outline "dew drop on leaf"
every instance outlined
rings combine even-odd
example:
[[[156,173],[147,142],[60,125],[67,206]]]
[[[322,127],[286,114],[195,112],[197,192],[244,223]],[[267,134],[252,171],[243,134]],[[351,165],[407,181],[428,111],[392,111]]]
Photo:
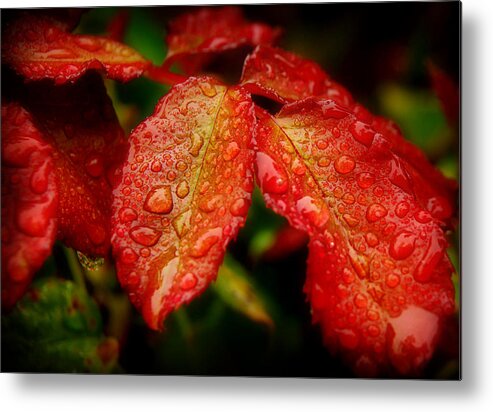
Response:
[[[136,242],[144,246],[148,246],[149,247],[155,245],[158,241],[161,236],[161,232],[149,227],[143,226],[136,226],[131,229],[129,233],[131,238]]]
[[[170,186],[166,185],[161,186],[156,186],[150,190],[144,202],[144,210],[154,213],[161,214],[166,214],[170,212],[173,208],[173,200]]]
[[[334,167],[337,172],[341,174],[345,174],[349,173],[354,170],[355,166],[355,162],[353,158],[350,156],[346,155],[342,155],[335,160]]]
[[[258,179],[259,178],[261,187],[264,192],[278,194],[282,194],[286,192],[288,188],[288,180],[286,175],[282,168],[269,156],[262,152],[258,152],[257,155]]]

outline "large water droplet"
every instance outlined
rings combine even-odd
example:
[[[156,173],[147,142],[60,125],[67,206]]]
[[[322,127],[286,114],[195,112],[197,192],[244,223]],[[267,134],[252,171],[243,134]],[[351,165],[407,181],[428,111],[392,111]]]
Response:
[[[359,186],[363,189],[365,189],[373,185],[375,181],[375,178],[373,174],[368,172],[364,172],[357,175],[357,182]]]
[[[382,205],[378,203],[374,203],[368,207],[366,214],[367,220],[371,223],[375,222],[379,220],[387,215],[387,209]]]
[[[367,306],[367,297],[364,295],[360,293],[357,293],[354,298],[354,302],[355,306],[359,308],[363,308]]]
[[[271,157],[264,153],[258,151],[257,156],[258,175],[261,187],[264,192],[278,194],[282,194],[286,192],[288,188],[288,178],[281,166],[278,165]]]
[[[298,212],[312,224],[317,227],[322,227],[327,221],[329,217],[327,211],[322,209],[317,203],[316,200],[309,196],[305,196],[297,201],[296,206]]]
[[[128,247],[125,248],[120,251],[120,257],[121,261],[125,264],[131,264],[135,262],[138,258],[138,256],[136,252],[132,249]]]
[[[355,163],[354,159],[350,156],[346,155],[343,155],[336,159],[334,163],[334,167],[337,172],[341,174],[346,174],[351,172],[355,167]]]
[[[295,157],[292,164],[292,168],[293,172],[297,175],[304,175],[306,172],[306,167],[304,163],[300,158],[296,157]]]
[[[407,214],[409,211],[409,207],[410,209],[409,203],[405,201],[402,201],[397,204],[395,208],[395,212],[396,216],[400,218],[404,218]]]
[[[422,282],[427,282],[433,274],[436,267],[442,259],[445,252],[445,240],[437,236],[432,236],[429,241],[428,246],[419,264],[414,273],[414,277],[417,281]]]
[[[392,257],[397,260],[401,260],[406,258],[412,254],[415,248],[416,235],[408,231],[404,231],[399,233],[393,237],[390,243],[389,252]]]
[[[154,172],[158,172],[162,170],[162,165],[160,161],[158,160],[154,160],[151,165],[151,170]]]
[[[156,244],[161,236],[161,232],[149,227],[143,226],[136,226],[131,229],[129,233],[131,238],[136,242],[144,246],[152,246]]]
[[[161,214],[165,214],[170,212],[173,208],[173,200],[170,186],[166,185],[161,186],[156,186],[150,190],[144,202],[144,210],[154,213]]]
[[[175,231],[179,238],[182,238],[188,231],[190,227],[190,221],[191,211],[189,210],[179,215],[174,219],[173,218],[172,224]]]
[[[215,195],[210,197],[202,198],[200,201],[198,206],[201,211],[208,213],[210,213],[214,211],[219,207],[221,206],[222,201],[222,197],[219,195]]]
[[[120,209],[119,213],[119,217],[121,221],[125,223],[133,221],[137,219],[137,212],[133,209],[128,207],[124,207]]]
[[[370,146],[373,141],[375,135],[375,131],[371,127],[364,123],[359,121],[356,121],[350,125],[349,129],[354,138],[359,142],[368,147]]]
[[[400,276],[396,275],[398,274],[389,274],[386,278],[386,285],[390,288],[394,288],[398,286],[400,282]]]
[[[203,82],[200,82],[199,86],[205,96],[210,97],[214,97],[217,93],[216,87],[212,84],[206,81],[201,81]]]
[[[100,49],[101,48],[101,44],[98,39],[95,38],[90,36],[75,36],[74,39],[78,46],[90,52],[94,52]]]

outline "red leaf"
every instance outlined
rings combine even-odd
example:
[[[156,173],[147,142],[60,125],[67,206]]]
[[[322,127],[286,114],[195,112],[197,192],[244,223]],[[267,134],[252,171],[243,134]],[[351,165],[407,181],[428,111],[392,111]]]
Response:
[[[294,228],[288,224],[283,227],[277,232],[275,240],[271,247],[264,253],[263,258],[269,260],[275,260],[284,258],[291,253],[295,252],[307,245],[308,241],[308,237],[305,231],[303,231]]]
[[[51,252],[56,233],[56,220],[57,190],[53,170],[52,150],[33,123],[31,116],[17,104],[4,104],[2,108],[2,306],[11,307],[22,296],[29,285],[34,274],[42,265]]]
[[[356,103],[346,89],[330,79],[316,63],[280,49],[267,46],[260,46],[246,59],[241,84],[251,92],[262,95],[282,103],[290,102],[313,96],[328,97],[343,108],[355,115],[358,121],[351,126],[351,134],[361,143],[369,147],[376,132],[380,132],[378,137],[383,136],[396,154],[407,161],[404,169],[399,162],[394,162],[391,172],[401,183],[404,190],[413,190],[421,205],[445,224],[451,224],[455,208],[457,185],[455,181],[446,178],[428,162],[423,153],[402,136],[397,126],[391,121],[371,114],[362,106]],[[336,112],[341,109],[333,108],[333,115],[337,116]],[[413,188],[408,187],[410,179],[413,183]]]
[[[115,171],[122,163],[127,151],[127,144],[102,80],[98,74],[93,73],[85,76],[75,83],[56,87],[47,82],[36,82],[21,86],[18,94],[23,96],[23,103],[33,116],[46,141],[52,145],[55,170],[55,177],[59,193],[58,220],[58,239],[87,255],[106,255],[110,245],[110,221],[112,197],[112,184],[116,180]]]
[[[448,74],[430,61],[427,66],[429,75],[431,79],[432,87],[441,104],[443,110],[450,124],[454,126],[457,125],[459,118],[459,107],[460,101],[459,94],[459,90],[457,86]]]
[[[71,34],[65,31],[66,26],[40,13],[30,13],[14,21],[5,28],[2,38],[2,59],[28,80],[52,79],[58,84],[74,81],[90,69],[102,71],[110,78],[122,81],[128,81],[141,75],[150,63],[134,50],[122,44],[104,37]]]
[[[394,369],[403,374],[411,374],[419,370],[432,355],[444,317],[454,312],[454,289],[450,278],[451,266],[445,254],[447,242],[438,220],[418,202],[416,178],[424,179],[394,149],[393,141],[365,125],[365,138],[357,138],[352,131],[360,122],[354,114],[330,100],[309,98],[285,106],[275,118],[259,110],[260,122],[258,129],[257,177],[267,205],[287,218],[294,227],[307,232],[310,236],[308,272],[305,290],[311,303],[314,322],[320,323],[326,343],[332,351],[340,351],[359,375],[373,375]]]
[[[210,8],[201,8],[197,11],[182,15],[170,23],[169,32],[167,37],[168,53],[164,66],[168,68],[175,62],[179,62],[185,73],[194,74],[207,63],[211,54],[233,49],[243,46],[252,46],[274,42],[280,36],[280,30],[272,28],[264,24],[248,22],[244,19],[241,9],[234,7]]]
[[[215,277],[229,241],[235,237],[240,226],[244,224],[251,197],[253,182],[253,152],[250,146],[255,123],[254,111],[250,96],[239,87],[227,88],[210,77],[193,78],[172,88],[169,94],[159,102],[153,115],[137,127],[130,137],[130,150],[128,159],[123,168],[123,179],[114,192],[112,241],[120,282],[128,290],[131,301],[141,310],[146,321],[152,329],[160,329],[167,314],[177,307],[199,295]]]

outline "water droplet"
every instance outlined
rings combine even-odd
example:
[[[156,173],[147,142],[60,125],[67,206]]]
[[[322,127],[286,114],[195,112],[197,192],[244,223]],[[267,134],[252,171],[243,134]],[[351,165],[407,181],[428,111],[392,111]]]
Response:
[[[44,215],[48,212],[48,208],[46,205],[37,203],[25,203],[18,208],[16,218],[17,225],[22,232],[29,236],[39,237],[44,235],[48,227],[50,220]]]
[[[190,257],[191,256],[195,258],[199,258],[205,256],[209,251],[219,240],[222,233],[222,229],[216,228],[208,231],[200,237],[197,240],[193,248],[190,253]]]
[[[344,203],[349,205],[354,203],[355,202],[355,198],[352,194],[348,192],[343,195],[342,199]]]
[[[104,161],[101,155],[94,154],[87,157],[85,163],[85,168],[87,173],[91,176],[95,178],[100,177],[104,172]]]
[[[434,218],[443,220],[449,218],[452,214],[452,210],[449,203],[446,198],[439,196],[429,198],[427,204],[426,208],[431,214]]]
[[[122,222],[129,222],[133,221],[137,219],[137,213],[134,209],[126,207],[124,207],[120,209],[119,213],[119,217]]]
[[[87,256],[81,252],[77,250],[77,256],[80,263],[83,268],[89,271],[94,271],[98,269],[103,265],[105,261],[104,258],[100,257],[91,257]]]
[[[363,189],[364,189],[368,188],[374,184],[375,180],[375,178],[373,174],[368,172],[364,172],[357,175],[357,182],[359,186]]]
[[[278,194],[284,194],[288,189],[288,179],[281,166],[278,165],[271,157],[264,153],[258,151],[257,156],[258,175],[261,187],[264,192]]]
[[[322,227],[327,221],[329,217],[327,212],[324,208],[324,210],[318,205],[316,200],[309,196],[305,196],[297,201],[296,206],[298,212],[312,224],[317,227]]]
[[[144,157],[141,155],[139,154],[135,156],[135,160],[139,163],[142,163],[144,161]]]
[[[353,158],[347,155],[343,155],[341,156],[335,160],[334,167],[337,172],[341,174],[345,174],[349,173],[354,170],[355,166],[355,162]]]
[[[181,160],[176,163],[176,169],[182,172],[184,172],[188,167],[188,165],[183,161]]]
[[[354,298],[354,302],[355,306],[359,308],[363,308],[367,306],[367,297],[360,293],[357,293]]]
[[[197,285],[198,281],[197,277],[194,274],[190,273],[186,273],[182,278],[180,282],[180,286],[182,290],[187,291],[192,289]]]
[[[403,202],[400,202],[396,205],[395,210],[396,216],[398,216],[400,218],[404,218],[407,214],[409,211],[410,206],[408,205],[410,204],[405,201],[401,201]]]
[[[32,174],[30,180],[30,187],[33,192],[37,194],[42,194],[47,190],[48,186],[48,175],[52,168],[49,168],[49,164],[46,160],[42,166],[36,169]]]
[[[375,131],[371,127],[364,123],[359,121],[356,121],[349,126],[349,130],[355,139],[359,142],[368,147],[370,146],[373,141],[375,135]]]
[[[369,231],[366,235],[365,233],[365,239],[368,245],[372,247],[375,247],[379,242],[378,238],[374,233],[370,232]]]
[[[293,161],[292,168],[293,172],[297,175],[304,175],[306,172],[306,167],[304,163],[300,158],[296,157],[295,158]]]
[[[390,164],[391,169],[389,175],[389,180],[396,186],[400,188],[406,192],[412,195],[413,191],[411,180],[403,164],[400,159],[395,156],[391,159]]]
[[[241,198],[234,201],[230,208],[231,214],[234,216],[246,216],[247,213],[249,208],[249,202],[245,199]]]
[[[433,274],[436,267],[442,259],[445,252],[445,246],[446,242],[445,239],[438,236],[432,236],[429,241],[427,248],[419,264],[414,273],[414,277],[416,281],[423,282],[427,282]]]
[[[367,330],[368,330],[368,334],[373,337],[377,337],[380,333],[380,330],[378,326],[374,325],[370,325]]]
[[[198,206],[201,211],[208,213],[210,213],[216,210],[221,205],[222,201],[222,197],[218,195],[216,195],[206,198],[202,198]]]
[[[416,212],[414,218],[415,216],[416,221],[420,222],[421,223],[427,223],[431,221],[432,219],[432,217],[429,212],[428,212],[424,210],[419,210],[421,211]]]
[[[217,93],[216,87],[212,84],[206,81],[202,81],[199,85],[200,88],[205,96],[210,97],[214,97]]]
[[[366,214],[367,220],[371,223],[375,222],[381,219],[387,215],[387,210],[383,205],[376,203],[374,203],[368,207]]]
[[[120,257],[122,262],[125,264],[131,264],[135,262],[138,258],[138,256],[136,252],[132,249],[128,247],[125,248],[120,251]]]
[[[189,186],[187,182],[188,181],[182,180],[178,185],[176,189],[176,193],[179,198],[182,199],[186,197],[189,193]]]
[[[317,165],[321,167],[326,167],[330,165],[330,159],[326,157],[322,157],[317,161]]]
[[[353,217],[352,215],[348,214],[344,214],[343,217],[347,224],[351,227],[355,227],[359,223],[359,219]]]
[[[190,222],[191,210],[189,210],[179,215],[174,219],[173,218],[172,224],[175,231],[179,238],[182,238],[188,231],[190,227]]]
[[[162,165],[160,161],[156,160],[154,160],[151,165],[151,170],[154,172],[158,172],[162,170]]]
[[[75,42],[82,48],[90,52],[94,52],[100,49],[101,45],[97,38],[90,36],[78,36],[74,37]]]
[[[240,153],[240,149],[237,143],[233,141],[232,140],[225,148],[222,155],[224,160],[229,161],[234,159]]]
[[[171,190],[170,186],[166,185],[161,186],[156,186],[150,190],[144,202],[144,210],[154,213],[161,214],[165,214],[170,212],[173,208],[173,202]]]
[[[379,319],[379,313],[373,310],[368,310],[367,314],[367,318],[370,320],[375,321]]]
[[[195,132],[192,134],[191,141],[191,145],[189,149],[189,153],[196,158],[199,154],[202,147],[204,143],[204,141],[203,137],[199,134]]]
[[[154,246],[158,241],[161,236],[161,232],[149,227],[143,226],[136,226],[131,229],[129,233],[131,238],[136,242],[144,246]]]
[[[390,288],[394,288],[398,286],[400,282],[400,276],[399,276],[395,274],[389,274],[386,278],[386,285]]]

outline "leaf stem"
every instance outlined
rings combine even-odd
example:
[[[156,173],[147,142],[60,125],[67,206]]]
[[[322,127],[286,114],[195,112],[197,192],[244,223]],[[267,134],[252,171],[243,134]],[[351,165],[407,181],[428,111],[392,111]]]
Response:
[[[63,246],[62,247],[65,255],[70,269],[71,274],[76,284],[80,287],[87,293],[87,290],[85,282],[82,268],[77,257],[77,255],[74,249]]]
[[[184,82],[187,78],[187,77],[179,74],[173,73],[167,69],[157,66],[152,65],[148,68],[145,74],[148,78],[159,83],[167,85],[173,85]]]

